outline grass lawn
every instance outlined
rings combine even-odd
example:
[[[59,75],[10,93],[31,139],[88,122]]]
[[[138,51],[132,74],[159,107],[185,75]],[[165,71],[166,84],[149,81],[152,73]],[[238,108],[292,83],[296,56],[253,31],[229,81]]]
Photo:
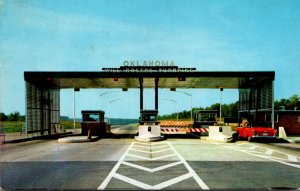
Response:
[[[0,121],[1,125],[2,123],[1,128],[4,127],[4,129],[0,129],[1,132],[10,133],[17,132],[21,132],[22,130],[22,126],[26,125],[25,124],[25,121],[2,121],[1,123]],[[60,123],[65,126],[65,129],[73,129],[73,121],[61,121]],[[75,125],[76,128],[81,128],[81,126],[80,122],[76,122]]]
[[[26,124],[25,123],[24,121],[5,121],[0,123],[3,124],[4,130],[5,133],[17,132],[21,132],[22,130],[22,125]]]

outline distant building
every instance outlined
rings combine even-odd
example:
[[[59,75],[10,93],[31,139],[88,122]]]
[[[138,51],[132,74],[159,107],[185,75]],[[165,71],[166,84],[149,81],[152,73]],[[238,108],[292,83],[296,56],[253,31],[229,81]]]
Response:
[[[287,135],[300,135],[300,110],[275,110],[274,114],[274,118],[275,124],[274,128],[277,129],[280,127],[284,127],[285,131]],[[255,111],[251,109],[249,119],[256,122],[252,123],[256,125],[263,125],[271,127],[271,111],[269,110],[261,111],[257,111],[256,117],[255,115]],[[241,116],[245,117],[245,114]]]

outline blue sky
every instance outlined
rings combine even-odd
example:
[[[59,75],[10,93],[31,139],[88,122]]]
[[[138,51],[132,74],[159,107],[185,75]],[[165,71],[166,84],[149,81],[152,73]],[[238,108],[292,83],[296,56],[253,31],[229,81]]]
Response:
[[[195,67],[200,71],[275,71],[275,99],[287,98],[294,94],[300,95],[300,0],[294,0],[195,0],[152,1],[140,0],[135,1],[71,0],[40,0],[36,1],[26,0],[0,0],[0,111],[7,113],[16,111],[25,112],[25,87],[23,75],[24,71],[97,71],[104,67],[118,67],[126,60],[172,60],[180,67]],[[126,117],[133,118],[138,116],[139,109],[138,90],[133,89],[125,93],[120,91],[102,96],[101,101],[103,109],[107,111],[107,101],[114,99],[121,99],[111,105],[111,117]],[[81,109],[100,109],[99,94],[111,90],[89,89],[76,93],[76,114],[79,118]],[[176,107],[171,102],[163,99],[178,99],[179,105],[179,110],[190,109],[189,97],[183,94],[171,92],[167,90],[160,90],[160,114],[175,112]],[[193,94],[193,106],[206,106],[219,101],[220,94],[218,90],[188,90],[183,90]],[[72,90],[61,90],[61,115],[72,116]],[[224,90],[223,102],[228,103],[238,100],[238,90]],[[147,97],[145,108],[153,108],[154,90],[146,90]]]

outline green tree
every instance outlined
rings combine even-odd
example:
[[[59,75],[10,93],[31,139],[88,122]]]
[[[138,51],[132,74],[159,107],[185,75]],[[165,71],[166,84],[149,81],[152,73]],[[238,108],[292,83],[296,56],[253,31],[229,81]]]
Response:
[[[294,110],[296,107],[299,111],[300,107],[300,97],[296,94],[292,95],[289,99],[283,98],[278,101],[277,99],[274,103],[274,106],[275,110],[279,110],[284,108],[286,110]]]
[[[0,113],[0,121],[7,121],[8,119],[8,115],[7,117],[4,113]]]
[[[25,119],[25,117],[20,115],[20,113],[16,111],[14,113],[10,113],[8,116],[8,121],[24,121]]]

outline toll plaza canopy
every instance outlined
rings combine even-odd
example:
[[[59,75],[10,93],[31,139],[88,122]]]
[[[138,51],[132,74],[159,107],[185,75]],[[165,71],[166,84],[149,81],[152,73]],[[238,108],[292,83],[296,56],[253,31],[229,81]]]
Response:
[[[103,70],[99,72],[24,72],[25,81],[38,86],[48,88],[126,88],[140,88],[139,79],[143,77],[143,86],[146,88],[151,88],[155,87],[154,78],[159,78],[159,82],[158,84],[159,88],[221,88],[219,87],[228,88],[250,88],[258,86],[268,81],[269,82],[274,80],[275,72],[271,71],[257,72],[204,72],[198,71],[194,68],[179,68],[175,66],[171,67],[161,67],[156,66],[152,67],[131,67],[109,68],[103,68]]]
[[[82,88],[140,88],[140,109],[142,109],[143,101],[143,88],[155,88],[155,108],[158,109],[158,88],[183,88],[230,89],[239,89],[239,111],[245,111],[267,109],[274,110],[274,87],[275,71],[196,71],[196,68],[180,68],[177,66],[122,66],[119,68],[103,68],[102,71],[90,72],[85,71],[75,72],[68,71],[62,72],[38,72],[28,71],[24,72],[24,76],[26,83],[26,119],[28,132],[38,132],[51,134],[54,130],[55,126],[59,124],[60,108],[60,89],[71,88],[79,89]]]

